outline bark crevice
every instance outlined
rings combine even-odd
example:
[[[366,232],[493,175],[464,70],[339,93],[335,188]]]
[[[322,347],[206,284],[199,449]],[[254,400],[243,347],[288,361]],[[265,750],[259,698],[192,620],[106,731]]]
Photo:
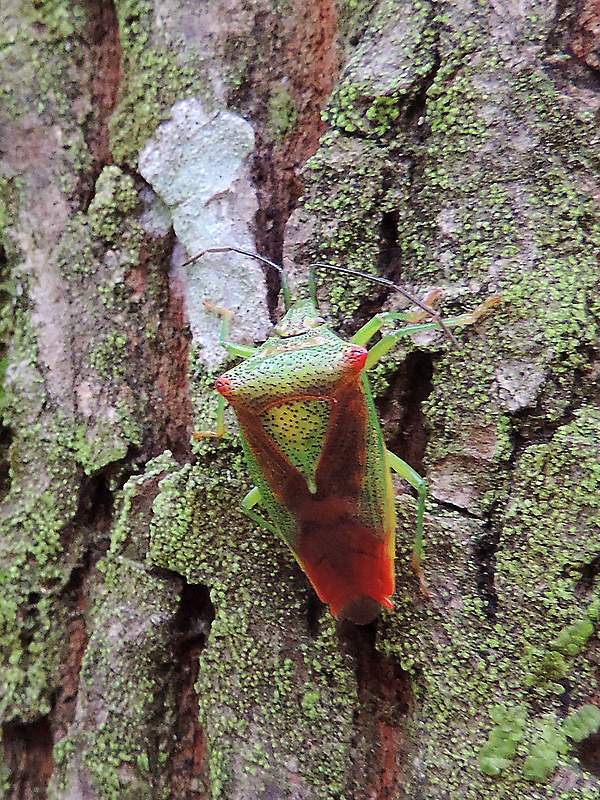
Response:
[[[42,717],[30,723],[13,722],[2,725],[2,740],[5,766],[10,775],[14,777],[10,792],[5,800],[32,800],[32,798],[45,798],[48,784],[54,767],[52,731],[48,717]]]
[[[402,669],[396,660],[383,654],[376,646],[378,620],[365,626],[356,626],[346,622],[338,626],[342,646],[348,649],[354,659],[358,694],[358,706],[355,718],[355,751],[353,775],[353,795],[356,799],[378,797],[397,797],[402,785],[403,766],[408,756],[405,745],[406,739],[404,731],[405,722],[414,704],[411,675]]]
[[[121,65],[122,51],[117,13],[114,0],[87,0],[88,23],[87,28],[87,42],[89,50],[89,88],[91,108],[83,129],[92,160],[91,167],[88,173],[81,176],[79,190],[82,207],[86,210],[94,195],[95,183],[103,168],[113,163],[110,144],[109,120],[117,105],[119,88],[121,81]]]
[[[177,686],[177,696],[176,701],[177,715],[174,728],[175,743],[170,760],[170,797],[174,800],[189,800],[194,797],[208,796],[210,789],[208,781],[208,747],[204,731],[199,722],[199,702],[195,686],[199,672],[199,657],[206,644],[215,612],[207,586],[184,582],[179,609],[174,622],[174,641],[173,645],[175,670],[174,679]]]

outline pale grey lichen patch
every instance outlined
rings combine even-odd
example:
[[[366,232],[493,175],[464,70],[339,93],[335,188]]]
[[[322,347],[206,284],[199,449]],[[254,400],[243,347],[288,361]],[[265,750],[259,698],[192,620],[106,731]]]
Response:
[[[257,206],[256,194],[250,178],[250,158],[254,149],[254,134],[251,125],[237,115],[224,110],[210,115],[196,98],[177,103],[173,108],[171,119],[160,126],[156,139],[145,147],[139,158],[140,172],[170,209],[175,232],[191,258],[208,248],[233,245],[246,250],[254,250],[253,224]],[[212,253],[187,266],[186,289],[187,310],[194,338],[203,347],[202,358],[213,369],[225,355],[219,344],[220,321],[216,315],[207,311],[204,305],[205,300],[235,312],[232,325],[234,338],[249,343],[264,339],[269,328],[264,277],[259,264],[236,253]]]
[[[162,237],[168,234],[172,226],[172,220],[168,209],[164,202],[149,188],[144,188],[140,193],[140,197],[144,205],[143,210],[139,218],[139,222],[146,233],[153,237]]]
[[[544,371],[538,368],[532,363],[517,361],[500,365],[496,371],[496,379],[499,387],[498,391],[500,399],[507,410],[511,412],[535,406],[538,394],[545,377]]]

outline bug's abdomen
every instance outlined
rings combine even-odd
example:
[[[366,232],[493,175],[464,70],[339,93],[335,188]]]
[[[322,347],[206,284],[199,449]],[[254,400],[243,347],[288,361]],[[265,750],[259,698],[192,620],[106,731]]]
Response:
[[[330,497],[326,514],[318,502],[307,505],[302,516],[320,517],[321,521],[300,518],[300,532],[297,554],[298,558],[320,598],[330,604],[334,617],[342,616],[360,624],[369,621],[379,612],[379,606],[393,607],[390,598],[394,591],[393,540],[391,534],[382,539],[382,532],[367,527],[351,517],[332,513],[336,507],[338,498]]]

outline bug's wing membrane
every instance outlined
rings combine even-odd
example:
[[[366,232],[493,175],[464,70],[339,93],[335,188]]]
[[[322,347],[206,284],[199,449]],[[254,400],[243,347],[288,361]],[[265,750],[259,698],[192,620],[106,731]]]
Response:
[[[318,492],[314,502],[300,514],[302,534],[298,544],[298,558],[321,598],[330,604],[334,614],[362,624],[374,618],[382,605],[391,607],[390,597],[394,591],[394,541],[393,492],[383,456],[383,443],[378,422],[374,426],[363,382],[360,378],[345,386],[336,396],[336,401],[317,474]],[[384,504],[391,496],[392,517]]]

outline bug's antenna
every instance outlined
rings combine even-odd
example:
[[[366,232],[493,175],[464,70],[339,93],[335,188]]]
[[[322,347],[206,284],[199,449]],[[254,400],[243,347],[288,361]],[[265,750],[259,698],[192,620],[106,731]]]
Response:
[[[311,265],[312,268],[328,268],[339,272],[345,274],[362,278],[383,285],[396,291],[402,295],[411,302],[419,307],[429,315],[440,327],[445,334],[459,351],[462,349],[459,342],[449,329],[439,314],[432,308],[412,295],[407,291],[394,283],[388,279],[355,270],[350,268],[324,263],[316,263]]]
[[[210,253],[235,252],[262,262],[276,269],[280,275],[285,309],[288,310],[292,304],[291,297],[291,292],[287,275],[282,266],[263,256],[256,253],[232,246],[224,246],[222,247],[209,248],[199,253],[184,263],[184,267],[197,261],[202,258],[205,254]]]

